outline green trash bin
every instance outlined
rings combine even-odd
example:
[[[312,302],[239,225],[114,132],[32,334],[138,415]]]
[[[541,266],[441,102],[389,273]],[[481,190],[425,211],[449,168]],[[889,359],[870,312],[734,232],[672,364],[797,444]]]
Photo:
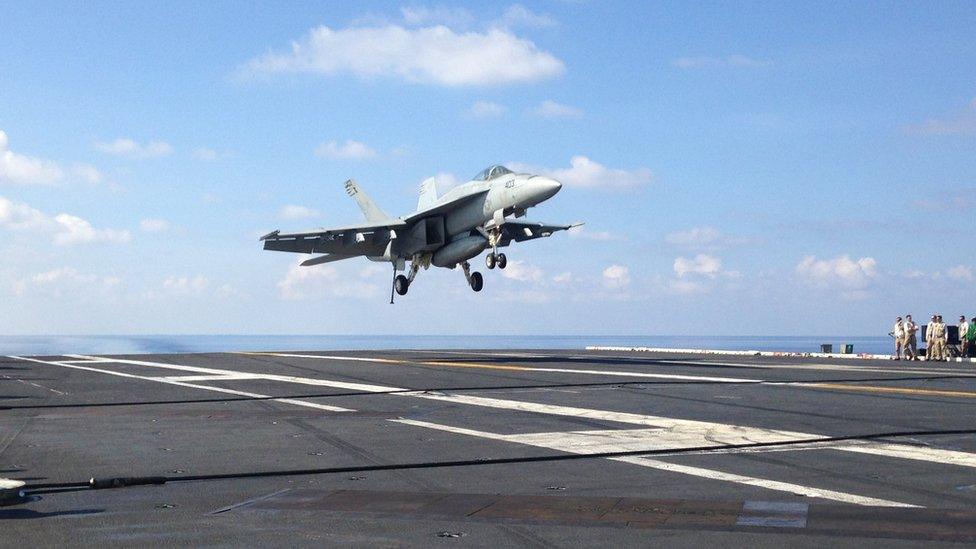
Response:
[[[853,348],[854,348],[853,344],[843,344],[842,347],[842,354],[853,354]]]
[[[832,349],[832,344],[821,344],[821,353],[826,353],[828,354],[833,352]]]

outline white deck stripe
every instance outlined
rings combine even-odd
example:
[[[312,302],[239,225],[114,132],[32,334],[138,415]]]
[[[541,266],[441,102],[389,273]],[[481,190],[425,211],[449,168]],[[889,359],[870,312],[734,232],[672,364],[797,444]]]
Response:
[[[507,410],[591,419],[656,427],[706,435],[711,444],[733,444],[753,442],[770,442],[825,437],[820,435],[709,422],[600,410],[464,395],[452,395],[408,390],[396,387],[269,374],[250,374],[245,372],[122,359],[105,359],[90,357],[101,362],[114,362],[220,375],[253,375],[260,379],[300,384],[333,387],[365,392],[395,392],[394,395]],[[833,446],[837,450],[971,467],[976,467],[976,454],[907,445],[874,443]],[[158,380],[124,373],[83,367],[94,371],[141,379]],[[202,386],[194,386],[224,392],[228,390]],[[44,363],[48,362],[32,359],[23,359]],[[175,385],[183,382],[168,381]],[[321,406],[304,403],[309,407]],[[64,367],[78,367],[65,364]]]
[[[761,383],[765,380],[758,379],[700,376],[676,374],[656,374],[652,373],[604,370],[590,370],[563,368],[540,368],[520,365],[512,368],[522,371],[537,372],[566,373],[589,375],[600,375],[622,377],[668,379],[707,382],[738,383]],[[267,352],[269,353],[255,353],[262,356],[270,356],[335,360],[339,361],[346,360],[369,362],[450,367],[459,363],[447,363],[435,361],[421,361],[356,357],[294,354]],[[485,368],[490,368],[492,365],[486,363]]]
[[[669,443],[642,435],[662,434],[655,430],[543,433],[527,435],[507,435],[455,427],[423,421],[401,419],[392,421],[403,424],[489,439],[522,444],[578,454],[661,449]],[[639,456],[623,456],[609,459],[626,463],[715,480],[730,482],[853,504],[895,507],[916,507],[916,505],[784,482],[671,463]]]
[[[133,379],[137,379],[179,386],[247,397],[267,399],[289,404],[297,405],[322,410],[336,412],[346,412],[355,411],[350,409],[290,399],[282,399],[272,398],[268,395],[202,385],[193,384],[161,378],[144,376],[84,366],[77,364],[70,364],[53,361],[44,361],[26,357],[10,356],[10,358],[73,369],[89,371]]]
[[[182,381],[188,382],[193,381],[229,381],[246,380],[261,379],[263,375],[257,374],[240,374],[236,375],[201,375],[179,376],[174,376],[154,377],[155,380]]]
[[[767,489],[792,493],[805,496],[832,500],[852,504],[871,506],[896,507],[919,507],[917,505],[824,489],[724,472],[720,471],[672,463],[636,456],[629,457],[609,458],[609,459],[666,471],[735,483],[754,486]]]

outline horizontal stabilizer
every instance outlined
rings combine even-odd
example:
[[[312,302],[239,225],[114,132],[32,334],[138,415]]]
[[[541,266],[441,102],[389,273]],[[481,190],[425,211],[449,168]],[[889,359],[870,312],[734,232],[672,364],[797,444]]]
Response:
[[[304,261],[299,265],[304,266],[312,266],[347,259],[355,256],[351,255],[333,254],[328,254]]]
[[[582,221],[570,224],[551,224],[521,220],[511,220],[507,219],[504,224],[500,226],[502,235],[500,245],[507,245],[512,241],[519,242],[552,236],[555,232],[567,230],[583,225]]]

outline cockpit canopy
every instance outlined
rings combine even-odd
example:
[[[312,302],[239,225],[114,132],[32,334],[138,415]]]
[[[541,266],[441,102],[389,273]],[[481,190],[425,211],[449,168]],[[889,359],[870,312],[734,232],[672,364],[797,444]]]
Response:
[[[494,165],[487,168],[474,177],[472,181],[487,181],[504,175],[514,173],[503,165]]]

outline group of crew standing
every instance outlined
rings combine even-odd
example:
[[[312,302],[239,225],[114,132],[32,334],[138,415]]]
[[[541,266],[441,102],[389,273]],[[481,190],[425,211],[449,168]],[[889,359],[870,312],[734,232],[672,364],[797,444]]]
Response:
[[[958,335],[959,343],[958,347],[949,344],[949,330],[941,315],[933,315],[925,331],[926,346],[925,354],[927,360],[935,360],[948,361],[952,356],[969,357],[971,353],[976,354],[976,316],[968,323],[964,315],[960,316],[958,326]],[[917,346],[917,333],[920,328],[913,320],[910,314],[903,319],[897,316],[893,331],[889,334],[895,338],[895,350],[894,359],[899,361],[902,357],[903,352],[906,360],[919,360]]]

